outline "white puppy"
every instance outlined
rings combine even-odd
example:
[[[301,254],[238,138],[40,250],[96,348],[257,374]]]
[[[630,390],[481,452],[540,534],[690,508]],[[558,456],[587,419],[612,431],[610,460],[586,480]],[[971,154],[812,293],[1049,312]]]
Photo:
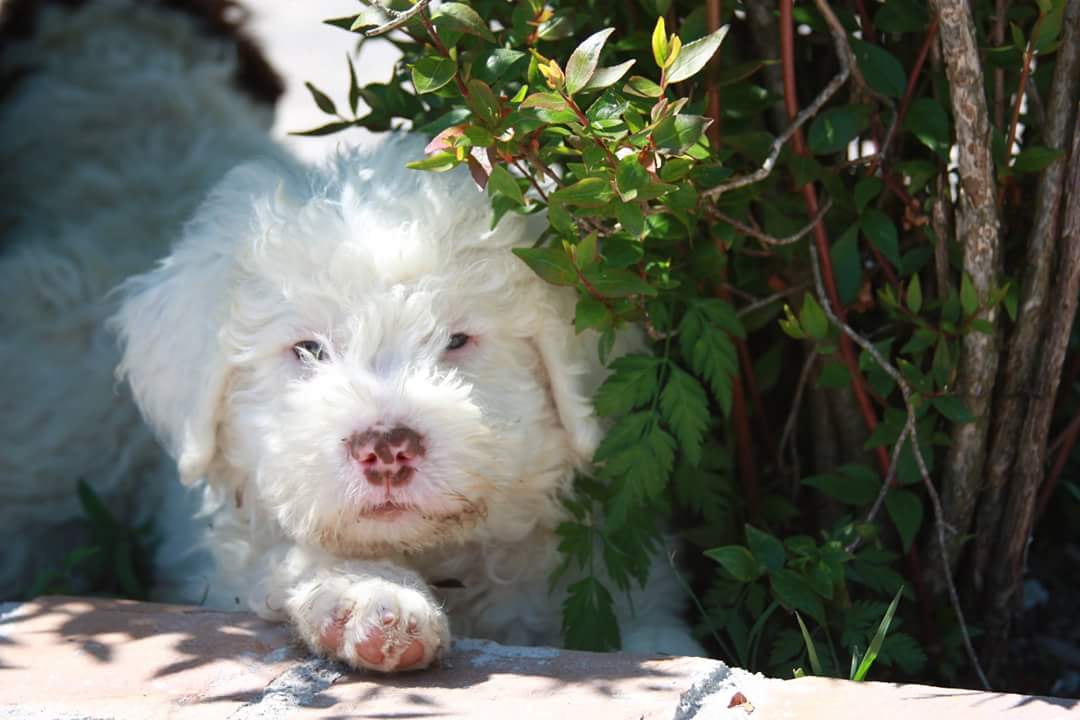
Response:
[[[280,164],[249,165],[233,171],[200,209],[172,254],[157,270],[132,280],[116,322],[125,348],[121,371],[131,383],[137,402],[172,453],[187,484],[205,479],[217,503],[210,542],[219,562],[209,586],[208,605],[251,608],[266,617],[291,621],[312,650],[363,668],[396,670],[426,667],[448,646],[450,631],[519,644],[557,644],[562,590],[548,593],[549,576],[559,560],[554,530],[566,516],[559,496],[571,491],[573,474],[587,465],[601,433],[589,399],[602,377],[594,337],[576,337],[572,327],[574,292],[547,285],[510,252],[511,246],[534,240],[537,228],[519,216],[506,216],[493,232],[487,200],[463,174],[434,176],[402,167],[423,152],[418,141],[397,139],[369,154],[344,157],[326,172],[309,176]],[[637,651],[699,652],[678,614],[682,598],[662,561],[646,589],[622,607],[624,646]],[[453,579],[462,586],[438,591],[428,584]]]

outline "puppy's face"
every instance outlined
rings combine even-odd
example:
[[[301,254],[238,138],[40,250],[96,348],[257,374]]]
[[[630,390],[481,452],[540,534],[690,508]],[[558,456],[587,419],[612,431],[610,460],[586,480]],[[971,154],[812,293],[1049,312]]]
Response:
[[[535,502],[554,487],[519,487],[519,483],[544,483],[566,471],[571,456],[555,410],[541,356],[530,334],[536,318],[522,317],[517,293],[530,294],[510,252],[489,253],[453,248],[444,228],[387,224],[377,209],[367,208],[360,223],[336,216],[335,208],[322,208],[318,233],[287,220],[267,234],[259,251],[245,259],[232,307],[233,321],[227,336],[234,367],[226,397],[222,441],[230,463],[249,472],[262,499],[289,533],[343,554],[426,547],[464,536],[484,526],[490,514],[513,502]]]
[[[508,218],[492,233],[486,199],[462,178],[432,180],[400,167],[400,150],[389,162],[390,173],[344,167],[345,178],[288,186],[259,167],[232,177],[209,199],[163,267],[132,282],[117,320],[125,350],[121,371],[128,376],[139,404],[177,458],[185,481],[207,477],[211,484],[261,506],[291,538],[347,557],[422,550],[473,537],[515,539],[558,512],[557,494],[591,453],[599,433],[588,404],[587,367],[595,364],[595,346],[575,337],[571,326],[573,300],[540,281],[510,251],[510,245],[532,240],[520,219]]]

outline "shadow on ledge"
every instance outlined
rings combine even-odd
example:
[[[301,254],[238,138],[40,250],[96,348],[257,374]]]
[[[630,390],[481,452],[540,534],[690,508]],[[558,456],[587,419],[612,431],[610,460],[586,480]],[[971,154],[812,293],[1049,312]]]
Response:
[[[681,697],[698,679],[728,677],[729,671],[721,662],[700,658],[661,658],[619,653],[604,654],[503,646],[479,640],[457,641],[438,668],[396,675],[359,672],[311,655],[293,639],[288,628],[245,613],[226,613],[199,608],[111,600],[54,597],[0,607],[0,718],[28,716],[55,717],[157,717],[284,717],[304,709],[304,716],[408,718],[474,716],[550,717],[571,702],[577,715],[595,705],[595,719],[610,717],[671,717]]]

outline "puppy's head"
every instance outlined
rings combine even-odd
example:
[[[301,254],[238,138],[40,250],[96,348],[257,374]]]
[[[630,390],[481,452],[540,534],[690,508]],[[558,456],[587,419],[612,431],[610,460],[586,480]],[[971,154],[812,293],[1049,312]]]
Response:
[[[173,253],[157,269],[130,282],[116,323],[124,346],[122,368],[142,409],[178,462],[185,483],[206,478],[221,491],[241,491],[246,502],[258,502],[293,539],[348,556],[419,550],[472,537],[509,538],[526,534],[540,518],[553,519],[560,491],[576,467],[588,461],[600,435],[588,398],[599,379],[594,343],[573,335],[573,297],[542,282],[509,251],[512,246],[533,241],[536,227],[523,218],[507,216],[493,232],[486,200],[461,174],[433,175],[402,169],[407,158],[419,156],[420,144],[406,140],[390,142],[368,155],[344,157],[331,171],[307,178],[279,166],[248,166],[233,172],[204,204]]]

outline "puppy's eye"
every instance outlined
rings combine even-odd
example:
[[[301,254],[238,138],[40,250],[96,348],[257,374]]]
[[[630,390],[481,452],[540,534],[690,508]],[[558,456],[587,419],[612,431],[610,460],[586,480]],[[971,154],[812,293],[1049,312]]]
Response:
[[[446,348],[448,350],[455,350],[461,348],[468,342],[470,338],[467,334],[461,333],[456,333],[451,335],[450,339]]]
[[[292,349],[297,358],[301,360],[308,358],[318,361],[326,360],[326,355],[323,345],[317,341],[311,340],[304,340],[293,345]]]

